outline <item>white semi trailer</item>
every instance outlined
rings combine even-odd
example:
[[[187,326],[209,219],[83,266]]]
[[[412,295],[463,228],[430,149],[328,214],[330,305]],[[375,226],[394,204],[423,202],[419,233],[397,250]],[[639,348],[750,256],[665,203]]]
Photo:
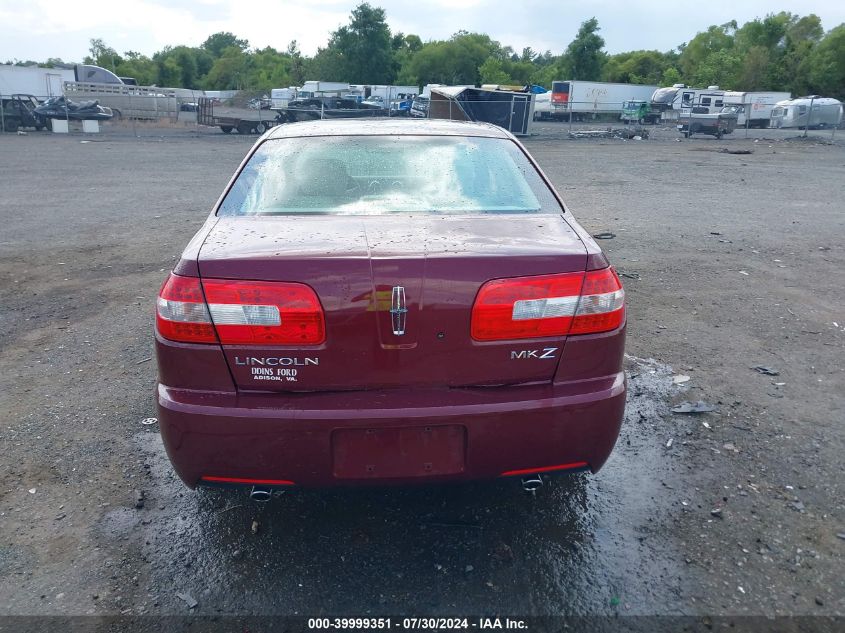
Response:
[[[77,78],[73,69],[59,68],[44,68],[33,66],[0,65],[0,96],[9,96],[15,94],[21,94],[32,95],[42,100],[54,96],[61,96],[63,92],[63,84],[67,81],[73,81]]]
[[[551,95],[551,117],[560,119],[572,117],[575,121],[594,118],[601,114],[606,114],[618,116],[623,112],[623,103],[638,100],[650,100],[658,86],[618,83],[592,82],[576,80],[553,81]]]

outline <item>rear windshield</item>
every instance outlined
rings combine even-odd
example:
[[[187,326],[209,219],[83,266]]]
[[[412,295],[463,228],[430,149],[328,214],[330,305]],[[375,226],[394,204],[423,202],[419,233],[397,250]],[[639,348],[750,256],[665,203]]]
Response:
[[[510,140],[494,138],[402,135],[398,136],[337,136],[271,139],[261,145],[241,172],[218,210],[218,215],[343,214],[368,215],[403,213],[457,214],[466,213],[560,213],[561,209],[554,196],[518,146]]]

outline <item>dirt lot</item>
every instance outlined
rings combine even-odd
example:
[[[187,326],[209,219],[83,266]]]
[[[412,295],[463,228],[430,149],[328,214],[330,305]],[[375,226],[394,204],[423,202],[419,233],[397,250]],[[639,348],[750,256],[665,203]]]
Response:
[[[0,490],[0,615],[276,614],[531,615],[845,616],[845,516],[843,483],[845,400],[845,249],[845,146],[823,134],[791,141],[787,132],[758,131],[751,138],[679,140],[669,132],[649,141],[564,140],[560,124],[546,124],[527,143],[585,228],[616,235],[602,243],[625,281],[629,304],[630,401],[622,436],[608,464],[599,474],[555,478],[533,499],[511,482],[424,489],[296,492],[260,506],[231,491],[185,489],[171,472],[155,427],[140,424],[154,414],[153,301],[160,284],[254,138],[178,131],[137,139],[128,134],[57,137],[41,134],[1,137],[0,258],[0,434],[3,462]],[[672,414],[669,407],[683,400],[710,402],[717,412],[696,416]],[[836,630],[841,620],[807,620],[808,630]],[[754,151],[744,156],[715,152],[721,146]],[[759,364],[779,372],[772,377],[751,369]]]

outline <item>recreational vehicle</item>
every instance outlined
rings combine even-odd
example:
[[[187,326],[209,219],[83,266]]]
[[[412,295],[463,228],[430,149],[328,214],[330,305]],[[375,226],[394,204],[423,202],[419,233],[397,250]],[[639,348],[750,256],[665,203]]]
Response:
[[[724,105],[724,97],[725,91],[714,85],[704,89],[691,88],[683,84],[674,84],[673,86],[656,89],[650,97],[651,99],[652,112],[660,114],[660,119],[664,121],[671,121],[675,122],[683,115],[688,115],[691,108],[706,108],[708,114],[720,112]]]
[[[771,126],[777,128],[800,128],[819,129],[833,127],[837,127],[841,124],[843,113],[843,104],[836,99],[812,95],[778,102],[773,109],[771,115]]]

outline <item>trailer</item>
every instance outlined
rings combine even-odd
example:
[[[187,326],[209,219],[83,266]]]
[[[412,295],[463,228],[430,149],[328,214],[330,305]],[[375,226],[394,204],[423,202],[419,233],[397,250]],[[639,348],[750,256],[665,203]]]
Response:
[[[841,126],[843,115],[843,105],[839,100],[815,95],[802,97],[778,102],[772,110],[771,117],[771,127],[778,128],[802,128],[814,129],[835,128]]]
[[[521,92],[500,90],[485,90],[472,87],[443,86],[430,89],[429,118],[469,121],[483,121],[497,125],[518,136],[530,134],[534,111],[534,94],[526,91]]]
[[[288,87],[286,88],[277,88],[271,89],[270,95],[271,101],[271,108],[274,109],[285,108],[291,100],[297,99],[297,89],[294,87]]]
[[[64,95],[70,99],[79,102],[97,100],[103,106],[111,109],[116,119],[127,118],[142,120],[156,120],[164,118],[177,119],[181,101],[193,101],[192,96],[198,91],[150,86],[140,86],[121,83],[105,83],[76,81],[64,83]]]
[[[64,81],[75,81],[75,73],[73,69],[65,68],[43,68],[35,66],[20,66],[0,64],[0,97],[10,97],[15,94],[33,95],[42,100],[48,97],[61,95]]]
[[[766,128],[770,125],[772,110],[777,103],[791,98],[791,94],[787,92],[753,92],[725,91],[723,99],[724,104],[723,111],[737,114],[737,127]]]
[[[297,90],[297,98],[307,98],[321,96],[335,96],[339,97],[350,92],[350,84],[342,82],[329,82],[323,81],[309,80],[304,82],[302,87]]]
[[[675,84],[670,87],[657,88],[650,97],[652,113],[659,114],[660,120],[669,123],[675,123],[683,116],[689,115],[691,108],[705,108],[708,114],[720,112],[724,106],[724,97],[725,91],[720,89],[716,84],[703,89],[690,87],[683,84]]]
[[[618,83],[592,82],[576,80],[553,81],[551,95],[551,116],[558,119],[571,118],[578,121],[597,118],[601,115],[610,115],[614,118],[621,116],[624,102],[639,100],[650,100],[657,86]]]
[[[710,113],[706,107],[701,106],[692,108],[680,116],[678,120],[677,129],[687,138],[697,134],[711,135],[720,140],[723,135],[732,133],[736,129],[737,118],[735,114],[722,112]]]
[[[282,122],[278,113],[268,114],[267,110],[258,110],[247,108],[226,107],[219,104],[217,99],[206,97],[198,98],[197,123],[201,125],[220,128],[222,132],[228,134],[235,130],[241,134],[262,134],[268,129]]]

